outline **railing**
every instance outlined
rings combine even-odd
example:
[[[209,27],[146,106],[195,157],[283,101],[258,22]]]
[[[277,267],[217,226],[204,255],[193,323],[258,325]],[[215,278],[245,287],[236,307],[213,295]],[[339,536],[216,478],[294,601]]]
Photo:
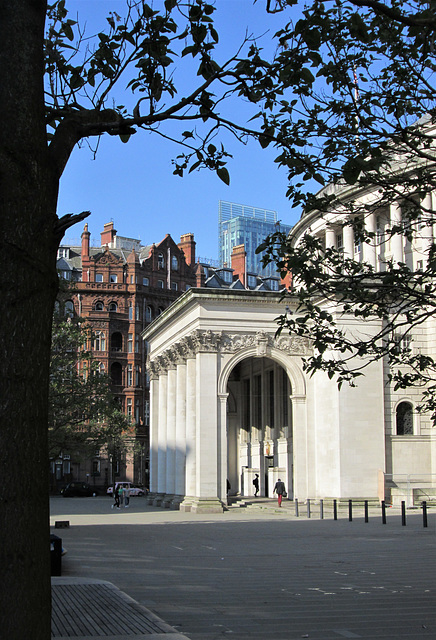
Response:
[[[424,501],[429,502],[436,501],[436,474],[384,474],[384,481],[386,501],[398,505],[404,500],[408,508],[419,505]]]

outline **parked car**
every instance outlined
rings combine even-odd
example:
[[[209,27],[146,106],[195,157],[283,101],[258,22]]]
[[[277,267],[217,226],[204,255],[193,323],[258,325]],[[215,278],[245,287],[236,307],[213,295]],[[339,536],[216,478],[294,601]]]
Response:
[[[61,494],[65,497],[87,497],[97,495],[97,491],[87,483],[83,482],[71,482],[64,487],[61,491]]]
[[[115,486],[117,488],[121,485],[124,487],[128,486],[130,490],[130,496],[141,496],[145,495],[146,491],[143,486],[124,481],[125,482],[117,482]],[[109,486],[107,490],[107,494],[112,495],[113,493],[113,486]]]

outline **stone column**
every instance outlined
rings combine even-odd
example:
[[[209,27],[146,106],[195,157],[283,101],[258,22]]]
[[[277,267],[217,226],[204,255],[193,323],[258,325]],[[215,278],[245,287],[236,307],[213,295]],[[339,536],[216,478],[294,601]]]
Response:
[[[304,501],[308,497],[308,480],[307,475],[308,471],[307,456],[307,425],[306,398],[303,396],[292,396],[293,426],[293,450],[294,458],[293,462],[294,478],[294,497]]]
[[[404,250],[403,252],[404,236],[400,233],[395,233],[397,234],[391,235],[390,242],[392,258],[394,262],[404,262]],[[390,222],[391,228],[398,225],[401,225],[402,216],[401,213],[401,208],[398,203],[394,203],[390,205]]]
[[[148,499],[152,500],[157,492],[158,488],[158,434],[159,382],[158,374],[152,374],[150,377],[150,479],[149,494]]]
[[[180,506],[180,511],[191,511],[192,504],[195,500],[196,480],[196,382],[196,361],[194,357],[188,357],[186,363],[186,455],[185,480],[186,484],[185,493],[185,497]]]
[[[171,509],[179,509],[180,504],[184,498],[186,490],[185,485],[186,438],[186,362],[177,363],[177,380],[176,403],[176,437],[175,460],[175,496],[171,504]]]
[[[167,374],[162,372],[159,376],[159,396],[158,400],[159,404],[158,415],[158,442],[157,461],[158,465],[157,474],[157,494],[153,502],[153,506],[161,506],[166,490],[166,461],[167,439]]]
[[[376,217],[374,213],[370,213],[365,216],[364,222],[366,231],[374,235],[369,243],[365,242],[363,244],[363,258],[364,262],[369,263],[376,271],[376,239],[375,235],[376,231]]]
[[[343,229],[344,247],[344,257],[354,259],[354,231],[353,226],[345,225]]]
[[[336,245],[336,233],[335,229],[332,228],[327,226],[325,232],[325,245],[326,249],[328,248],[335,247]]]
[[[176,446],[176,385],[177,375],[175,365],[171,365],[168,369],[167,400],[167,439],[166,462],[166,494],[162,504],[168,509],[175,495],[175,460],[176,454],[175,450]]]
[[[228,464],[227,457],[227,403],[228,393],[219,395],[218,414],[218,458],[219,462],[218,467],[218,498],[225,504],[227,500],[227,468]]]
[[[430,217],[433,218],[427,211],[433,211],[433,201],[432,194],[427,194],[422,202],[424,210],[422,216],[422,228],[418,232],[421,237],[421,251],[423,262],[423,266],[425,267],[428,261],[429,252],[433,242],[433,225],[427,225],[426,223]]]

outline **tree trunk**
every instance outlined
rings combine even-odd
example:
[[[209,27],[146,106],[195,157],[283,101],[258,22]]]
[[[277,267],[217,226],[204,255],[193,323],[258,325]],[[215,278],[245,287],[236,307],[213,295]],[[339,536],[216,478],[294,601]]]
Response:
[[[48,158],[44,121],[43,62],[42,49],[46,3],[41,0],[2,0],[0,7],[0,110],[2,121],[0,128],[0,284],[2,296],[0,327],[1,358],[0,377],[2,388],[0,403],[0,564],[2,570],[2,591],[0,601],[1,635],[9,640],[48,640],[50,636],[50,581],[47,436],[48,380],[52,310],[57,288],[55,223],[58,180]]]

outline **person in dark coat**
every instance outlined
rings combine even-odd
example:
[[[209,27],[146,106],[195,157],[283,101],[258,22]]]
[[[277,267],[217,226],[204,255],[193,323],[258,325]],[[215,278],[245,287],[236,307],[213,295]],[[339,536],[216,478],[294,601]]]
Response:
[[[259,474],[255,474],[255,478],[253,479],[253,483],[255,490],[254,496],[257,497],[259,490]]]
[[[281,507],[282,499],[283,495],[287,495],[284,483],[282,482],[280,478],[279,478],[275,485],[274,490],[274,491],[277,495],[278,499],[278,506]]]

